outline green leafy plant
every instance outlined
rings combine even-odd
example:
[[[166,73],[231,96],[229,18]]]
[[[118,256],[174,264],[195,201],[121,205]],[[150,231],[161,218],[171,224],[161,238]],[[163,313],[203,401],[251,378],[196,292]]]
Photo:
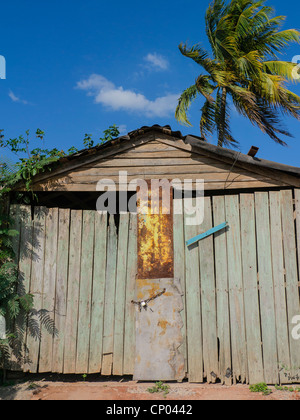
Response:
[[[33,307],[33,295],[29,294],[20,294],[17,292],[18,276],[18,268],[15,262],[15,255],[13,249],[12,239],[19,234],[19,233],[11,228],[12,222],[11,218],[4,214],[0,214],[0,315],[8,319],[15,320],[22,310],[27,314]],[[10,332],[5,339],[0,339],[0,361],[3,361],[8,356],[9,342],[10,339],[16,336]]]
[[[158,381],[160,382],[156,382],[155,386],[151,387],[153,388],[149,388],[146,390],[150,393],[163,393],[165,399],[167,395],[168,394],[170,389],[169,385],[164,384],[162,381]]]
[[[270,395],[272,392],[270,388],[269,389],[266,383],[257,383],[259,384],[250,385],[249,389],[250,389],[251,392],[258,393],[263,393],[263,395]]]
[[[197,96],[201,95],[205,100],[202,110],[200,122],[200,131],[203,139],[217,131],[218,146],[235,146],[239,142],[231,135],[230,122],[230,104],[234,106],[240,115],[246,117],[273,140],[282,145],[286,145],[279,135],[291,136],[291,134],[281,126],[281,114],[288,115],[300,119],[300,97],[285,87],[288,82],[296,82],[297,63],[284,61],[278,57],[292,43],[300,44],[300,32],[295,29],[281,30],[286,17],[274,15],[274,8],[265,5],[266,0],[213,0],[206,11],[205,20],[207,37],[211,47],[211,56],[199,43],[190,47],[183,44],[179,45],[180,52],[186,57],[190,58],[203,68],[204,72],[197,77],[195,83],[183,92],[179,100],[175,115],[180,124],[191,125],[187,116],[187,111]]]
[[[32,140],[30,140],[30,130],[26,131],[25,136],[19,136],[18,138],[6,139],[3,134],[3,130],[0,130],[0,148],[5,148],[18,157],[18,161],[12,165],[3,164],[0,159],[0,181],[2,188],[0,194],[2,196],[9,192],[18,182],[23,181],[25,184],[26,190],[30,190],[33,178],[38,174],[47,170],[51,170],[53,164],[63,157],[66,157],[78,152],[78,150],[74,145],[66,151],[55,148],[51,149],[44,148],[45,138],[45,133],[42,129],[37,129],[35,135],[43,147],[31,147]],[[91,134],[86,134],[83,141],[84,147],[88,149],[98,146],[114,139],[119,136],[120,132],[116,125],[112,125],[106,130],[104,130],[104,135],[95,145]]]
[[[7,159],[0,158],[0,204],[13,189],[17,183],[24,182],[27,191],[31,190],[33,178],[38,174],[47,170],[51,170],[53,164],[61,158],[63,158],[79,151],[76,147],[72,147],[66,152],[57,148],[49,149],[45,148],[45,132],[37,128],[35,136],[39,143],[36,147],[31,147],[30,130],[26,131],[24,136],[20,136],[12,139],[5,139],[2,129],[0,132],[0,148],[7,149],[13,154],[17,155],[18,161],[14,163]],[[12,229],[13,220],[5,214],[0,214],[0,315],[12,321],[23,311],[26,313],[30,312],[33,307],[33,295],[29,294],[22,294],[18,293],[18,267],[15,262],[15,258],[12,240],[19,233]],[[18,337],[10,333],[4,339],[0,339],[0,365],[6,357],[9,357],[9,347],[10,339]],[[100,144],[111,140],[119,135],[119,130],[114,124],[104,131],[104,137],[99,140]],[[86,148],[94,147],[94,143],[90,135],[86,135],[83,143]]]
[[[298,392],[300,392],[300,387],[291,387],[275,385],[275,389],[279,391]]]

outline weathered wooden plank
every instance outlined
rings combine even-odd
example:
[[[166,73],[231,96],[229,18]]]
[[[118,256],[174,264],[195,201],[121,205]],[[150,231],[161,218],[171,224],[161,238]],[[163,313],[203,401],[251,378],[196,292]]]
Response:
[[[295,206],[296,226],[296,233],[297,247],[298,267],[300,267],[300,189],[296,189],[294,190],[295,202]],[[298,281],[300,281],[300,269],[298,269]]]
[[[104,167],[87,169],[82,171],[70,172],[66,178],[66,182],[68,180],[79,183],[86,180],[93,182],[99,182],[99,177],[118,177],[121,170],[128,172],[128,176],[132,176],[147,175],[149,178],[154,175],[164,176],[165,175],[173,175],[175,178],[182,174],[187,175],[196,175],[201,173],[201,179],[203,179],[207,182],[226,182],[226,186],[236,182],[251,182],[258,180],[264,181],[268,178],[265,176],[253,174],[243,170],[238,171],[234,170],[229,174],[226,170],[219,171],[212,167],[208,168],[202,165],[189,163],[189,164],[173,166],[165,166],[161,165],[149,166],[141,165],[136,167],[134,166],[129,167],[125,166],[123,168],[117,167],[108,168]]]
[[[32,252],[32,229],[33,225],[31,215],[31,206],[20,206],[21,228],[21,239],[19,253],[19,267],[17,291],[19,296],[29,293],[30,289]],[[18,361],[22,370],[24,370],[28,360],[28,349],[26,346],[28,316],[22,310],[17,317],[15,323],[15,328],[16,340],[14,344],[18,354]]]
[[[293,323],[293,318],[300,314],[299,289],[297,264],[296,245],[295,226],[292,190],[283,190],[281,194],[282,226],[283,234],[284,259],[286,276],[286,290],[290,344],[290,350],[291,366],[288,375],[292,380],[298,377],[297,381],[299,381],[300,371],[300,340],[295,340],[292,335],[292,331],[295,326]]]
[[[30,292],[34,297],[34,307],[29,316],[27,331],[28,362],[25,367],[25,370],[34,373],[38,373],[38,366],[41,332],[41,316],[43,296],[44,263],[45,261],[45,226],[48,209],[41,207],[35,207],[34,212],[33,241],[32,264]]]
[[[42,311],[40,355],[39,364],[39,373],[52,372],[53,339],[57,332],[54,326],[55,294],[56,273],[57,263],[57,250],[58,228],[58,208],[54,209],[49,209],[46,220],[45,258],[44,271],[43,296]]]
[[[133,152],[142,151],[158,151],[158,152],[162,150],[177,150],[172,146],[168,146],[160,142],[155,140],[152,140],[148,142],[149,143],[139,145],[133,148],[132,150]]]
[[[80,288],[78,322],[77,342],[76,363],[76,373],[88,373],[89,345],[90,336],[91,316],[92,285],[93,273],[94,242],[95,230],[95,211],[83,211],[82,238],[81,261]]]
[[[104,325],[103,342],[103,357],[101,375],[111,375],[112,371],[112,358],[114,346],[113,344],[114,338],[114,325],[115,303],[116,279],[117,252],[118,246],[118,241],[114,215],[110,215],[109,220],[108,242],[107,249],[107,267],[106,276],[105,299]]]
[[[163,166],[167,167],[171,166],[192,165],[197,165],[202,172],[223,172],[227,169],[230,169],[230,164],[225,164],[217,163],[210,159],[202,160],[201,156],[197,155],[190,155],[186,153],[184,156],[178,157],[173,157],[168,153],[165,155],[161,156],[156,153],[155,156],[145,157],[135,154],[135,158],[124,157],[121,155],[116,159],[103,161],[93,165],[83,166],[80,171],[89,171],[91,173],[100,169],[101,168],[115,168],[142,167]]]
[[[22,225],[21,216],[21,207],[18,205],[10,205],[10,216],[13,222],[11,228],[19,232],[19,235],[12,238],[12,245],[15,256],[14,262],[19,268],[20,247],[21,239],[21,223]],[[20,359],[20,355],[22,346],[22,340],[21,342],[17,339],[10,339],[9,360],[6,361],[6,368],[13,371],[17,371],[22,369],[22,364]],[[6,329],[9,334],[13,334],[15,327],[15,321],[8,317],[7,316],[6,323]]]
[[[65,334],[64,357],[64,374],[76,373],[76,349],[77,341],[78,319],[79,292],[80,282],[80,265],[81,257],[82,235],[82,210],[71,210],[70,236],[69,251],[69,268],[67,302],[66,322],[65,327],[66,334]]]
[[[271,246],[270,227],[269,202],[267,192],[256,192],[255,197],[256,227],[257,245],[257,256],[259,279],[260,301],[262,335],[263,349],[263,358],[265,379],[266,383],[273,384],[278,382],[279,378],[278,374],[277,343],[274,295]]]
[[[54,336],[53,347],[53,353],[52,372],[63,373],[63,367],[65,330],[67,303],[68,275],[69,236],[70,224],[70,209],[59,209],[59,217],[57,253],[57,271],[55,295],[55,328],[58,333]]]
[[[216,290],[217,308],[217,328],[219,343],[219,364],[220,378],[222,382],[227,385],[232,385],[232,379],[231,351],[230,330],[229,299],[228,271],[227,266],[227,254],[226,233],[224,231],[214,234],[215,262]],[[225,200],[224,196],[213,196],[213,214],[214,224],[218,225],[225,220]]]
[[[135,344],[136,340],[135,327],[136,322],[135,313],[135,308],[131,301],[136,299],[136,287],[137,265],[137,215],[132,213],[130,214],[129,235],[128,246],[126,290],[125,313],[124,351],[123,366],[123,375],[131,375],[134,373],[135,355]]]
[[[187,334],[188,358],[188,376],[189,382],[203,382],[203,352],[202,331],[201,308],[200,281],[199,255],[198,250],[198,245],[196,244],[185,248],[186,276],[186,300]],[[184,217],[185,225],[185,241],[197,233],[199,233],[199,226],[191,226],[187,224],[188,214],[191,214],[190,201],[184,200],[185,213]]]
[[[209,236],[199,241],[198,245],[199,249],[200,267],[201,300],[202,318],[203,349],[204,369],[206,372],[208,382],[215,383],[219,375],[218,347],[217,330],[216,299],[215,281],[214,258],[213,237]],[[211,197],[204,197],[204,219],[200,228],[202,233],[212,229],[212,220]]]
[[[240,194],[240,201],[241,231],[242,258],[243,278],[245,309],[245,317],[249,374],[249,380],[250,384],[254,384],[264,382],[264,374],[262,354],[260,317],[259,304],[259,297],[257,279],[257,256],[256,247],[255,224],[255,215],[254,194]]]
[[[117,265],[116,282],[115,305],[114,333],[113,354],[113,375],[123,375],[123,365],[124,343],[125,306],[126,288],[127,265],[129,230],[129,213],[125,214],[121,214],[120,219],[118,239],[118,250]]]
[[[286,383],[288,380],[285,374],[284,367],[288,367],[291,366],[290,358],[288,324],[287,315],[285,280],[284,259],[282,233],[281,210],[281,200],[279,191],[269,191],[270,209],[270,219],[271,241],[272,258],[273,278],[274,287],[275,309],[276,322],[277,342],[278,360],[280,375],[280,383]]]
[[[93,286],[91,315],[91,327],[90,344],[89,367],[89,373],[100,373],[101,369],[102,359],[103,331],[104,325],[104,303],[105,289],[106,269],[107,247],[107,213],[100,214],[96,212],[95,217],[95,239],[94,262]]]
[[[247,353],[246,344],[246,339],[243,292],[242,269],[241,253],[240,230],[239,197],[236,195],[229,195],[225,197],[226,219],[229,225],[229,228],[226,233],[227,243],[227,251],[229,290],[230,314],[231,334],[233,379],[234,383],[238,380],[245,383],[248,379]]]
[[[211,174],[216,177],[220,174],[226,174],[227,175],[225,179],[227,179],[230,165],[217,162],[212,162],[208,164],[199,160],[188,158],[157,158],[139,159],[123,159],[119,158],[116,163],[114,159],[113,161],[106,161],[96,166],[85,166],[76,171],[70,172],[70,174],[73,178],[86,176],[90,178],[94,177],[100,174],[111,175],[116,175],[120,170],[125,170],[132,175],[137,175],[141,173],[160,174],[177,173],[196,173]],[[233,169],[232,175],[231,179],[235,180],[239,175],[243,175],[243,178],[248,177],[256,178],[254,179],[267,178],[260,175],[251,174],[250,172],[243,169]]]
[[[186,294],[185,273],[186,269],[185,264],[185,251],[184,230],[184,226],[183,203],[182,198],[176,198],[176,195],[174,198],[174,226],[173,230],[174,238],[174,274],[175,278],[179,281],[183,295],[182,297],[183,305],[183,310],[181,313],[183,324],[182,332],[183,338],[183,344],[179,349],[183,355],[185,360],[185,372],[187,373],[188,369],[187,364],[187,342],[186,319]]]
[[[95,192],[96,185],[100,179],[91,180],[76,182],[66,178],[57,178],[44,184],[40,183],[40,184],[37,183],[33,185],[34,191],[61,191],[76,192],[80,191],[89,192]],[[247,188],[250,189],[255,189],[283,186],[287,186],[281,182],[266,179],[264,182],[263,180],[257,181],[238,181],[231,183],[225,183],[225,181],[221,182],[205,180],[205,189],[210,191],[217,190],[235,190]],[[182,180],[189,179],[195,181],[199,178],[199,174],[181,174],[179,178],[174,172],[174,177]],[[170,174],[165,176],[159,175],[152,175],[151,179],[170,179]],[[119,178],[116,176],[108,178],[115,182],[117,190],[119,189]],[[149,175],[139,174],[138,179],[149,179]],[[128,182],[136,180],[138,176],[128,176]]]
[[[130,150],[126,152],[119,154],[115,155],[114,160],[122,159],[126,158],[131,159],[144,159],[153,158],[157,157],[157,152],[139,150],[141,149],[137,148],[134,150]],[[159,156],[162,158],[185,158],[189,156],[194,157],[202,157],[200,154],[196,154],[182,150],[176,149],[171,148],[170,150],[166,149],[159,152]]]

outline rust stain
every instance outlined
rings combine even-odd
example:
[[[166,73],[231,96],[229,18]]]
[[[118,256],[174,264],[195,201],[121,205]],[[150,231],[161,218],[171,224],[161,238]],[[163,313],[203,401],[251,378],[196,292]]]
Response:
[[[137,289],[138,291],[137,295],[137,299],[140,301],[144,299],[147,299],[154,296],[161,290],[159,284],[156,283],[149,279],[137,279]],[[147,286],[147,292],[145,292],[145,286]]]
[[[144,279],[169,278],[174,278],[174,255],[173,232],[173,208],[172,204],[173,196],[173,192],[170,188],[170,214],[163,214],[162,203],[162,191],[151,191],[150,181],[148,181],[149,194],[148,195],[148,203],[143,202],[138,203],[139,209],[146,209],[151,207],[151,200],[158,202],[160,207],[156,214],[138,214],[138,279]]]
[[[167,321],[162,319],[160,319],[157,324],[162,330],[159,335],[162,336],[160,335],[165,335],[166,333],[166,329],[168,325],[172,325]]]

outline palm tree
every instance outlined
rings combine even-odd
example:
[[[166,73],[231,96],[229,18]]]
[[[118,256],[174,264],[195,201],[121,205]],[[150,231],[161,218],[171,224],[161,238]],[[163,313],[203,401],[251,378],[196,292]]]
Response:
[[[219,146],[229,145],[234,146],[238,144],[231,134],[229,122],[229,107],[232,103],[241,115],[246,117],[279,144],[287,145],[278,135],[293,136],[282,127],[280,119],[281,114],[292,116],[300,120],[300,97],[286,88],[286,82],[295,81],[295,71],[298,71],[297,64],[277,59],[280,52],[292,42],[300,43],[300,32],[294,29],[280,30],[285,18],[284,16],[274,16],[274,8],[265,5],[266,0],[255,1],[251,0],[230,0],[228,4],[223,0],[214,0],[207,9],[205,20],[206,24],[206,32],[212,51],[213,59],[198,43],[190,48],[181,43],[179,49],[183,55],[192,59],[206,71],[196,79],[195,83],[183,92],[179,100],[175,115],[180,124],[191,125],[187,116],[187,111],[194,99],[200,94],[204,96],[205,100],[200,121],[201,136],[205,139],[207,135],[217,131]]]

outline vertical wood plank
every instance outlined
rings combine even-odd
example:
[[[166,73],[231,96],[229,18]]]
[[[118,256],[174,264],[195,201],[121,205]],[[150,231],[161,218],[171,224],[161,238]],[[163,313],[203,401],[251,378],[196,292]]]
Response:
[[[64,373],[67,374],[75,373],[76,369],[76,355],[77,341],[78,319],[79,292],[80,278],[81,255],[82,235],[82,210],[71,210],[70,236],[69,251],[69,272],[68,281],[67,304],[66,320],[65,331],[66,329],[64,348]]]
[[[261,341],[261,331],[259,305],[259,297],[257,279],[257,257],[256,248],[255,225],[255,215],[254,194],[240,194],[241,227],[242,261],[245,308],[245,316],[248,360],[249,372],[249,380],[250,384],[254,384],[264,382],[264,374]]]
[[[115,305],[114,333],[113,354],[113,375],[123,375],[123,365],[124,343],[125,308],[126,286],[127,264],[129,224],[129,213],[120,215],[120,221],[118,239],[118,250],[117,265],[116,282]]]
[[[300,340],[295,340],[292,335],[292,331],[295,326],[293,323],[293,318],[300,315],[300,310],[298,277],[297,262],[296,245],[295,224],[294,219],[293,198],[291,190],[282,190],[281,195],[282,223],[283,235],[284,258],[286,275],[286,290],[289,328],[291,368],[288,373],[291,379],[299,380],[300,372]]]
[[[281,200],[279,191],[269,191],[270,209],[270,222],[271,238],[272,260],[274,290],[275,306],[276,326],[277,338],[278,360],[280,375],[280,383],[286,383],[287,379],[285,375],[284,368],[285,367],[291,366],[289,345],[289,339],[287,313],[286,299],[285,282],[284,257],[283,248],[281,212]]]
[[[217,303],[217,327],[219,342],[220,376],[221,382],[227,385],[232,385],[231,345],[230,336],[229,294],[228,276],[227,259],[227,252],[226,235],[225,231],[214,234],[216,283]],[[213,196],[213,209],[214,225],[217,226],[226,221],[225,212],[225,201],[224,196]]]
[[[275,316],[274,293],[273,281],[271,248],[270,225],[268,192],[257,192],[255,195],[256,222],[257,247],[260,299],[261,322],[262,330],[263,354],[265,381],[270,384],[278,383],[279,378],[278,373],[277,348],[276,325]]]
[[[108,246],[107,249],[107,269],[106,276],[105,299],[104,325],[103,346],[103,358],[101,375],[111,375],[112,373],[114,326],[115,302],[116,280],[116,274],[117,254],[118,244],[117,231],[116,229],[114,215],[110,215],[109,220]]]
[[[183,324],[182,332],[183,338],[183,344],[179,350],[183,354],[185,362],[185,371],[187,374],[187,346],[186,323],[186,295],[185,272],[185,254],[184,221],[183,206],[183,202],[182,197],[178,198],[174,197],[174,210],[176,207],[176,211],[174,211],[174,230],[173,228],[174,236],[174,275],[179,281],[183,295],[183,310],[181,313]]]
[[[90,330],[91,320],[92,281],[93,275],[94,240],[95,230],[95,211],[83,211],[82,238],[81,260],[80,283],[80,290],[78,316],[77,348],[76,359],[76,373],[81,374],[88,373],[89,353]]]
[[[131,301],[136,299],[136,288],[137,266],[137,215],[132,213],[131,212],[130,217],[129,234],[127,264],[126,294],[125,311],[125,326],[124,347],[123,370],[123,375],[133,375],[135,362],[136,324],[136,317],[135,308]]]
[[[187,327],[188,364],[188,376],[189,382],[203,382],[203,354],[202,331],[201,308],[200,283],[200,274],[199,261],[198,244],[193,244],[189,248],[185,247],[186,275],[186,305]],[[185,242],[199,233],[199,226],[189,226],[187,223],[188,214],[192,214],[192,209],[188,209],[191,202],[184,200],[185,218]]]
[[[12,245],[15,256],[14,261],[19,270],[20,248],[21,240],[21,227],[22,223],[21,218],[21,207],[18,205],[10,205],[10,216],[13,221],[11,228],[19,232],[19,235],[12,238]],[[6,368],[13,371],[21,370],[20,354],[21,350],[20,344],[16,338],[10,339],[9,359],[6,364]],[[11,334],[15,332],[15,321],[8,317],[6,325],[7,332]]]
[[[201,292],[202,324],[203,340],[203,349],[204,369],[207,375],[207,381],[214,383],[219,376],[218,348],[217,331],[216,300],[215,279],[214,258],[213,235],[199,241],[200,274]],[[211,197],[204,197],[204,220],[202,224],[200,233],[203,233],[212,228],[212,220]]]
[[[103,328],[104,328],[104,302],[105,288],[106,270],[107,248],[107,213],[98,214],[98,211],[95,215],[95,239],[94,262],[93,287],[92,299],[91,318],[90,354],[89,357],[89,373],[100,373],[102,362]]]
[[[39,373],[52,372],[53,339],[53,338],[56,333],[54,326],[55,295],[55,291],[57,260],[58,221],[58,209],[53,208],[48,210],[46,221],[46,231],[45,254],[44,276],[43,291],[43,303],[41,319],[41,341],[40,350]]]
[[[34,307],[29,317],[27,335],[28,361],[25,370],[34,373],[38,373],[38,365],[41,334],[41,315],[43,296],[44,265],[45,259],[45,228],[47,209],[42,207],[35,207],[34,212],[33,241],[32,266],[30,292],[34,297]]]
[[[17,291],[19,296],[29,293],[30,289],[32,254],[32,241],[33,225],[30,206],[21,206],[21,238],[19,260],[19,271]],[[22,370],[25,370],[25,367],[28,362],[28,349],[26,345],[27,335],[27,329],[28,315],[22,311],[16,318],[15,330],[17,334],[17,340],[21,347],[20,349],[21,365]]]
[[[242,277],[241,247],[240,232],[239,196],[235,195],[228,195],[225,197],[226,219],[230,228],[226,231],[227,245],[228,270],[229,286],[230,315],[231,329],[232,359],[233,379],[234,383],[239,379],[242,383],[248,381],[247,349],[246,344],[245,317],[244,312],[243,284]]]
[[[52,371],[58,373],[63,373],[64,344],[67,301],[68,275],[69,238],[70,220],[70,210],[66,209],[59,209],[58,235],[57,256],[57,267],[55,307],[55,328],[58,333],[54,336],[53,347],[53,356]]]
[[[298,281],[300,281],[300,189],[296,189],[294,190],[295,202],[295,207],[296,227],[296,233],[297,247],[298,267]]]

